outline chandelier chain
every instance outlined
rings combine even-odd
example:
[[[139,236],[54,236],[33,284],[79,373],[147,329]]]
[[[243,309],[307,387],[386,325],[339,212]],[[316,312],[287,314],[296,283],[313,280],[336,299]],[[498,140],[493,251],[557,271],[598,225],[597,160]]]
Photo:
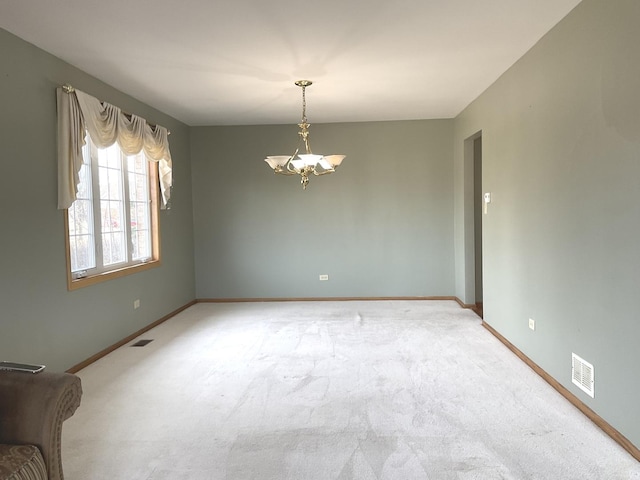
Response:
[[[302,81],[297,84],[301,87],[302,91],[302,120],[299,126],[300,128],[299,135],[303,141],[305,146],[305,151],[307,154],[311,154],[311,148],[309,142],[309,130],[310,124],[308,124],[306,114],[306,87],[308,83]],[[297,150],[295,155],[297,154]]]
[[[304,85],[300,88],[302,88],[302,119],[303,123],[307,124],[306,111],[306,86]]]

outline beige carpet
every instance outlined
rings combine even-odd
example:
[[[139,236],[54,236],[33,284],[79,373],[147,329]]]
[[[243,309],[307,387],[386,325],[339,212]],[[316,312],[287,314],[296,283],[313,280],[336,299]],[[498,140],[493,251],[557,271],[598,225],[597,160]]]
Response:
[[[640,479],[640,465],[480,326],[479,317],[450,301],[378,301],[374,302],[308,302],[240,304],[197,304],[141,337],[155,340],[144,347],[123,347],[80,372],[85,392],[80,410],[63,427],[63,460],[66,480],[228,480],[519,479]]]

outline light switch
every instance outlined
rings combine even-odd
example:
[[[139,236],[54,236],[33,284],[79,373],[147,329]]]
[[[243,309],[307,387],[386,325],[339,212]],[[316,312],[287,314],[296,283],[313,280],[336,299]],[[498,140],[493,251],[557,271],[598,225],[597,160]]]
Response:
[[[487,193],[484,193],[483,212],[486,215],[488,212],[488,204],[491,203],[491,193],[489,192],[485,192]]]

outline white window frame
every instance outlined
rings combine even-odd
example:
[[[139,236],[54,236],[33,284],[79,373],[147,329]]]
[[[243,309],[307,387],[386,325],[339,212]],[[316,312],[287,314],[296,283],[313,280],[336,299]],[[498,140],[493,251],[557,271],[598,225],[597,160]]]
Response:
[[[147,168],[149,217],[149,255],[142,258],[134,258],[131,232],[130,205],[127,160],[127,156],[120,151],[120,178],[123,203],[121,220],[124,232],[125,258],[121,261],[108,265],[104,264],[102,255],[103,237],[101,225],[101,203],[100,194],[92,195],[93,192],[100,192],[99,180],[98,149],[87,136],[87,143],[83,149],[83,155],[84,163],[90,164],[91,187],[87,189],[92,204],[93,224],[90,229],[89,238],[93,237],[94,262],[95,266],[81,270],[72,271],[71,242],[69,215],[73,208],[67,209],[64,216],[67,260],[67,281],[69,290],[73,290],[114,278],[120,277],[158,266],[160,265],[159,230],[159,217],[158,212],[159,206],[158,167],[157,163],[146,161]],[[75,201],[88,201],[84,197]],[[119,149],[116,142],[115,148]],[[83,177],[81,171],[81,182]],[[143,152],[139,153],[144,156]]]

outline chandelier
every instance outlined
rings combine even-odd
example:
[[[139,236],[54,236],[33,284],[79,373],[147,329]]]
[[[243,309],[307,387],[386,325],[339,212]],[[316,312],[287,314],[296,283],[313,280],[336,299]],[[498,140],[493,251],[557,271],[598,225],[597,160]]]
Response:
[[[300,175],[303,189],[306,189],[309,182],[309,176],[313,174],[317,176],[333,173],[343,160],[346,155],[330,155],[326,156],[312,153],[309,142],[309,128],[311,125],[307,122],[306,113],[306,100],[305,91],[306,87],[312,85],[312,81],[306,80],[300,80],[295,82],[296,85],[302,88],[302,121],[297,125],[301,128],[298,134],[300,137],[297,147],[293,155],[267,156],[265,160],[276,174],[289,175]],[[304,153],[299,153],[303,141],[304,143]]]

